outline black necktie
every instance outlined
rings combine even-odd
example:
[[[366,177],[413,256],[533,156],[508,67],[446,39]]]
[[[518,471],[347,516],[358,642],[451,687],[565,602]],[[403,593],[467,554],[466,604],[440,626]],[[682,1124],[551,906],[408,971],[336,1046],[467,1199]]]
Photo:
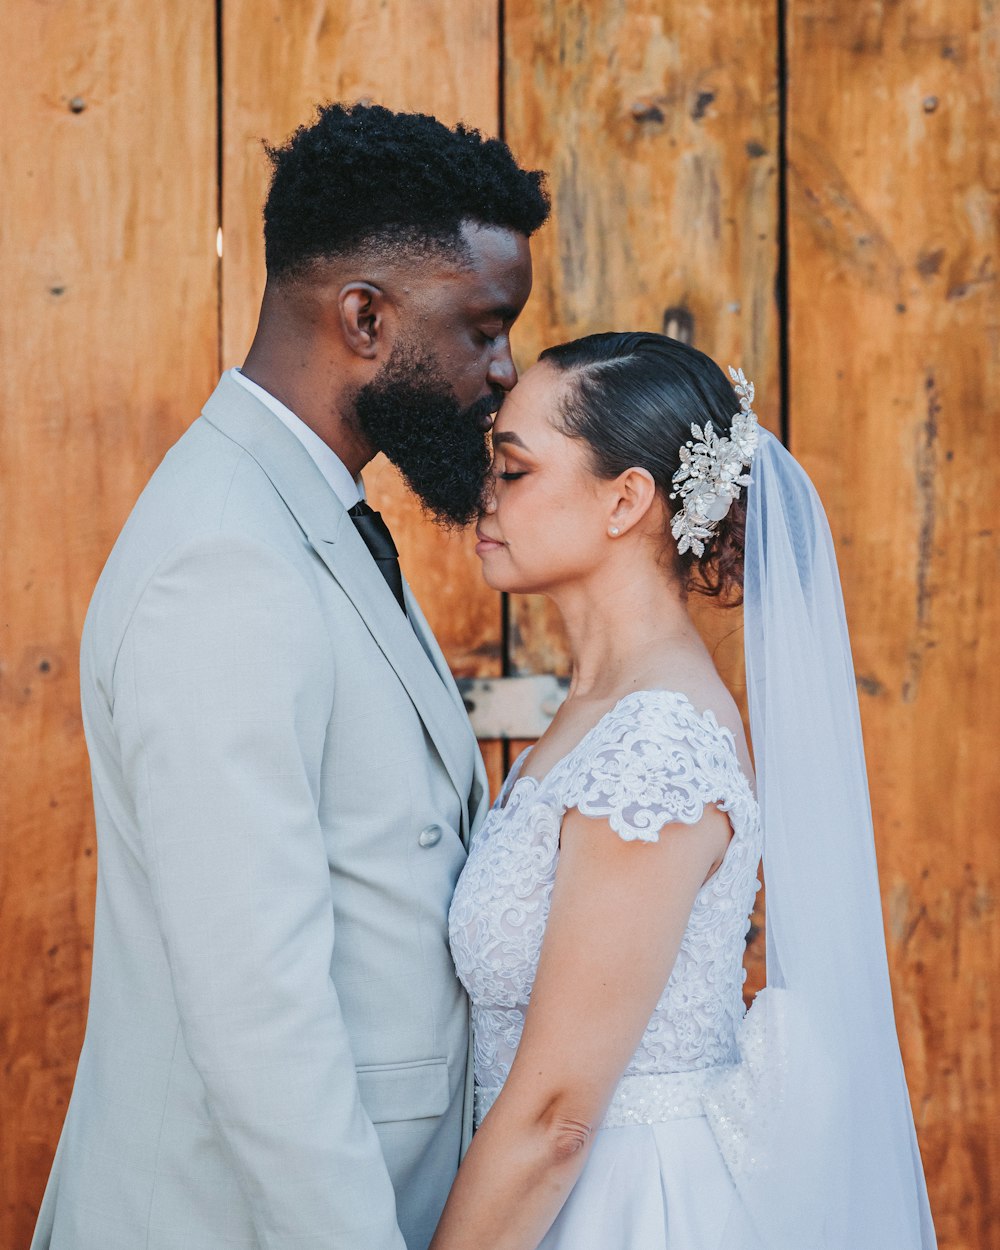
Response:
[[[405,612],[402,577],[398,560],[398,552],[389,530],[380,514],[372,509],[366,502],[360,501],[348,510],[348,514],[401,608]]]

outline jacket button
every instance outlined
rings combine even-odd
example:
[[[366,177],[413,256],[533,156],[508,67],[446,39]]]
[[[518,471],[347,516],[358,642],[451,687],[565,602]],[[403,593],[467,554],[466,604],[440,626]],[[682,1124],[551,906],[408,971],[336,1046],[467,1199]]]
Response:
[[[421,847],[427,848],[432,847],[440,842],[442,835],[442,830],[440,825],[436,824],[430,824],[422,830],[418,836],[418,842]]]

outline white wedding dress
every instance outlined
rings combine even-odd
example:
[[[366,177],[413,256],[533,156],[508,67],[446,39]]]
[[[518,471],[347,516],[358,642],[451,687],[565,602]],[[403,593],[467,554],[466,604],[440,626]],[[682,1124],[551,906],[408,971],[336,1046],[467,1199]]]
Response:
[[[519,758],[472,846],[450,910],[450,937],[457,969],[473,1003],[477,1127],[500,1092],[517,1050],[541,949],[558,858],[560,824],[567,809],[606,820],[617,835],[628,841],[669,837],[671,822],[694,823],[713,802],[727,812],[734,832],[722,864],[698,893],[670,979],[612,1099],[581,1176],[539,1250],[742,1250],[739,1184],[749,1168],[747,1133],[751,1118],[761,1115],[759,1069],[768,1069],[762,1010],[744,1017],[742,960],[761,852],[761,830],[756,799],[738,760],[733,735],[709,712],[699,713],[682,693],[654,690],[626,694],[542,780],[518,776],[527,752]],[[594,836],[610,836],[595,825]]]

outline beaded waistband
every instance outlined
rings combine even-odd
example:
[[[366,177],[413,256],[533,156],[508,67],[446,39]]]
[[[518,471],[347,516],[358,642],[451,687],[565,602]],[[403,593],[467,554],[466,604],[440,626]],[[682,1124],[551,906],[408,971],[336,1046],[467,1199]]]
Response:
[[[627,1075],[619,1082],[600,1127],[607,1128],[635,1125],[647,1125],[702,1116],[705,1112],[705,1096],[728,1068],[713,1067],[693,1071],[646,1075],[642,1074]],[[477,1085],[475,1089],[475,1124],[477,1129],[495,1101],[502,1087],[485,1088]]]

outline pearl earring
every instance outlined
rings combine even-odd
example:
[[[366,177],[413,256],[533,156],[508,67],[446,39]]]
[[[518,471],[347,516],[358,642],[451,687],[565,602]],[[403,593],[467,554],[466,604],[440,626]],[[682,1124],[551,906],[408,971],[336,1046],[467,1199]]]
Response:
[[[616,526],[612,526],[609,531],[610,536],[618,536],[620,532],[619,527]]]

